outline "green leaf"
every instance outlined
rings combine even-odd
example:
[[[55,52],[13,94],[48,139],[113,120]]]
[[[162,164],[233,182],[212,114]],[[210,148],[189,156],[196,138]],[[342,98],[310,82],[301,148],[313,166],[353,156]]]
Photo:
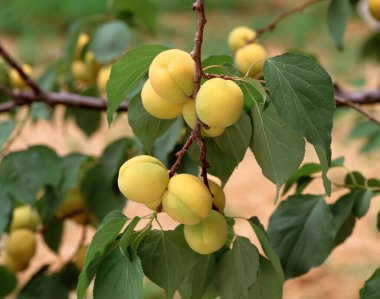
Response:
[[[4,266],[0,266],[0,282],[1,280],[0,289],[0,298],[4,298],[5,296],[9,294],[16,288],[17,284],[17,277],[12,273],[7,270]]]
[[[360,218],[364,216],[368,211],[370,207],[371,200],[374,195],[373,191],[367,190],[358,190],[356,191],[352,191],[355,197],[355,203],[353,209],[353,214],[358,218]]]
[[[283,283],[279,281],[276,271],[271,263],[267,260],[264,257],[260,256],[260,267],[257,279],[246,297],[242,297],[241,299],[282,299],[282,287]]]
[[[126,13],[129,17],[132,12],[133,17],[132,19],[133,23],[144,24],[150,31],[154,32],[156,27],[156,22],[158,10],[157,8],[157,4],[150,0],[131,0],[127,1],[121,0],[115,0],[113,4],[113,8],[119,13]]]
[[[79,299],[83,298],[85,294],[87,289],[99,267],[103,259],[112,251],[114,242],[120,231],[127,221],[128,219],[126,216],[118,211],[113,211],[106,216],[103,220],[93,238],[88,249],[83,269],[79,277],[77,288],[77,294]]]
[[[216,262],[216,258],[215,254],[211,254],[207,255],[199,255],[197,262],[193,268],[190,274],[186,276],[184,280],[179,289],[179,292],[181,296],[181,299],[196,299],[203,298],[203,296],[211,282],[214,274],[214,270]]]
[[[323,197],[310,195],[299,195],[289,197],[279,205],[270,218],[268,232],[271,244],[278,254],[280,258],[286,279],[305,274],[309,269],[320,265],[327,257],[333,249],[335,237],[335,227],[332,213],[325,202]]]
[[[165,289],[167,298],[172,298],[175,292],[180,286],[184,280],[190,273],[197,260],[197,256],[194,251],[191,250],[184,238],[182,231],[161,231],[153,230],[150,235],[143,240],[138,249],[138,254],[142,262],[144,272],[147,277],[159,286]]]
[[[53,252],[58,252],[59,249],[61,244],[63,233],[63,222],[58,222],[55,220],[51,221],[53,222],[47,224],[45,227],[47,227],[47,230],[43,232],[43,237],[45,242]]]
[[[101,113],[98,111],[88,110],[79,108],[69,107],[66,110],[66,117],[73,117],[78,127],[85,133],[87,137],[89,137],[93,134],[99,129],[101,122]]]
[[[11,120],[12,121],[8,121],[0,123],[0,150],[2,150],[4,145],[14,129],[16,125],[15,121]]]
[[[128,117],[129,123],[135,135],[143,144],[146,151],[151,152],[154,143],[156,139],[163,135],[175,121],[174,119],[168,120],[159,119],[152,116],[146,111],[142,104],[141,98],[139,94],[130,100],[129,105],[129,112]]]
[[[353,171],[353,172],[348,173],[345,178],[345,184],[348,188],[353,189],[366,189],[366,180],[365,178],[361,173],[357,171]]]
[[[62,158],[62,181],[60,187],[60,192],[62,193],[63,197],[69,189],[73,187],[78,185],[78,182],[81,168],[87,159],[87,156],[80,154],[71,154]]]
[[[122,101],[127,99],[127,95],[132,89],[144,76],[147,72],[152,60],[161,52],[168,49],[167,47],[156,45],[143,45],[129,51],[118,61],[112,67],[110,78],[107,84],[108,111],[107,112],[109,125],[112,122],[113,116]]]
[[[88,46],[88,50],[93,52],[96,59],[103,64],[107,64],[118,57],[125,51],[131,40],[131,33],[129,27],[122,21],[118,20],[114,20],[103,24],[97,27],[93,34],[90,42]]]
[[[243,237],[236,237],[232,250],[226,252],[220,259],[217,264],[215,274],[215,285],[219,293],[221,299],[232,299],[247,295],[249,290],[253,285],[256,280],[259,267],[259,254],[256,247],[251,244],[249,240]]]
[[[114,181],[110,182],[105,182],[103,170],[101,165],[98,165],[86,172],[86,173],[81,186],[81,190],[87,201],[88,206],[90,210],[94,212],[98,221],[102,221],[102,220],[108,213],[112,211],[117,210],[121,211],[124,207],[126,203],[126,200],[119,190],[117,186],[117,179],[118,178],[114,177]]]
[[[240,163],[243,159],[250,142],[252,134],[252,125],[248,115],[244,111],[239,119],[234,125],[230,126],[225,130],[223,134],[213,139],[215,143],[223,152],[235,158],[236,164]]]
[[[286,181],[299,167],[304,157],[305,151],[305,142],[302,136],[287,125],[279,116],[275,108],[271,104],[264,112],[260,109],[259,105],[255,104],[252,109],[252,118],[254,125],[254,135],[250,146],[254,154],[256,159],[262,170],[264,176],[276,184],[276,189],[275,203],[277,201],[281,187]]]
[[[121,253],[119,249],[115,249],[102,261],[97,272],[94,287],[94,299],[114,298],[121,299],[140,299],[142,293],[144,272],[143,274],[140,258],[137,256],[133,256],[133,258],[129,259]]]
[[[246,111],[250,111],[254,104],[255,105],[259,105],[261,108],[264,104],[267,96],[263,87],[259,81],[249,78],[247,80],[240,83],[240,87],[243,92],[244,96],[244,107]]]
[[[5,232],[9,224],[10,220],[12,216],[13,208],[13,201],[9,194],[8,194],[3,190],[0,189],[0,207],[1,205],[0,214],[0,239],[3,232]]]
[[[46,120],[50,120],[52,113],[52,108],[48,106],[47,105],[47,104],[40,102],[35,102],[31,104],[29,111],[29,113],[33,121],[34,122],[35,122],[41,119]]]
[[[332,37],[336,47],[341,50],[343,49],[342,41],[347,22],[350,16],[351,12],[351,8],[349,0],[332,0],[328,7],[328,12],[327,16],[328,26]]]
[[[251,217],[248,221],[249,223],[252,227],[261,245],[264,252],[269,259],[272,265],[276,272],[279,282],[283,283],[285,279],[284,276],[283,269],[282,269],[280,260],[277,254],[274,250],[269,240],[269,238],[263,226],[257,217]]]
[[[360,299],[376,299],[380,297],[380,268],[377,268],[370,278],[366,281],[364,286],[360,291]]]
[[[69,290],[59,274],[45,275],[46,267],[44,267],[39,271],[38,271],[20,292],[17,298],[20,299],[49,299],[53,298],[60,299],[67,299],[69,295]]]
[[[314,60],[308,57],[297,54],[286,53],[266,60],[264,67],[264,75],[273,102],[280,116],[288,125],[301,134],[313,145],[317,154],[323,169],[322,173],[324,185],[327,194],[330,195],[331,191],[331,184],[327,177],[327,172],[331,162],[331,134],[335,104],[333,85],[331,78],[325,70]]]
[[[203,60],[202,63],[202,68],[218,65],[218,66],[227,65],[231,65],[231,67],[234,63],[233,58],[229,55],[211,55]]]

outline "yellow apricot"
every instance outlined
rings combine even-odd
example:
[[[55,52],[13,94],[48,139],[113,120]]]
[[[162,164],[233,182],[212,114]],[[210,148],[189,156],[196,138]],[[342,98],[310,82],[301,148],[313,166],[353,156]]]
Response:
[[[18,89],[23,90],[27,88],[27,84],[19,74],[16,69],[11,69],[9,73],[9,79],[13,87]],[[23,64],[22,66],[22,70],[29,76],[32,76],[33,71],[31,66],[27,64]]]
[[[145,206],[154,211],[156,211],[158,207],[159,207],[162,202],[162,198],[160,198],[152,202],[150,202],[146,204],[145,205]]]
[[[248,76],[254,78],[261,75],[267,54],[265,48],[259,44],[253,43],[238,49],[235,56],[235,63],[239,71],[244,75],[248,73]]]
[[[196,98],[196,111],[201,121],[211,127],[227,127],[235,123],[239,118],[243,110],[244,100],[243,94],[239,86],[234,82],[230,80],[226,80],[219,78],[214,78],[205,82],[201,87]]]
[[[8,254],[15,260],[20,263],[28,263],[35,253],[36,249],[36,241],[34,233],[31,230],[22,228],[23,229],[18,229],[11,231],[9,237],[6,242],[5,248]]]
[[[181,113],[182,109],[182,103],[175,103],[168,101],[161,97],[156,93],[152,87],[150,80],[147,80],[142,89],[141,94],[142,103],[146,111],[153,116],[160,119],[170,119],[178,117]]]
[[[109,79],[111,71],[111,66],[109,66],[102,68],[99,72],[97,78],[97,85],[98,89],[101,94],[105,94],[106,92],[106,85]]]
[[[162,52],[155,57],[150,66],[149,71],[149,76],[152,86],[156,93],[167,101],[176,102],[183,102],[189,99],[193,92],[194,88],[195,64],[191,56],[186,52],[176,49],[170,49]]]
[[[14,258],[7,252],[5,252],[4,255],[4,265],[9,271],[14,273],[23,271],[24,270],[28,267],[29,263],[30,262],[22,262]]]
[[[76,81],[88,83],[92,81],[93,80],[93,76],[86,63],[82,61],[78,60],[77,60],[73,62],[71,66],[71,70],[73,77]]]
[[[220,249],[225,243],[227,236],[227,224],[225,218],[221,214],[214,210],[212,210],[207,218],[199,223],[195,225],[184,225],[184,235],[187,242],[190,247],[196,252],[202,254],[209,254],[214,252]]]
[[[87,211],[86,202],[79,188],[77,187],[72,187],[67,193],[64,200],[58,208],[55,214],[56,214],[57,218],[62,219],[68,217],[73,220],[78,224],[82,224],[94,222],[96,217],[93,212]]]
[[[13,211],[12,221],[11,224],[10,229],[13,230],[21,228],[26,228],[34,231],[39,222],[39,216],[36,210],[33,209],[29,206],[25,205],[15,208]]]
[[[168,185],[168,189],[164,194],[162,198],[163,210],[172,218],[180,223],[191,225],[195,224],[208,217],[212,206],[212,198],[210,193],[206,186],[195,176],[188,174],[178,174],[171,178]]]
[[[87,251],[88,247],[87,245],[84,245],[80,247],[74,259],[74,263],[77,269],[81,271],[83,268]]]
[[[213,205],[217,208],[220,213],[223,213],[225,207],[226,201],[225,193],[224,192],[221,186],[220,186],[215,182],[211,180],[208,180],[208,185],[209,183],[210,190],[213,195]]]
[[[195,103],[193,100],[189,100],[183,104],[182,111],[182,115],[185,121],[191,129],[194,129],[196,122],[196,114]],[[225,128],[221,127],[211,127],[208,129],[202,127],[201,130],[202,135],[208,137],[215,137],[221,135],[225,130]]]
[[[368,0],[369,10],[371,14],[376,20],[380,22],[380,0]]]
[[[167,169],[163,163],[157,159],[153,157],[145,155],[141,155],[130,159],[121,166],[119,171],[118,184],[120,190],[125,197],[129,200],[145,204],[154,202],[160,199],[167,187],[169,182],[169,175]]]
[[[237,49],[243,46],[256,35],[256,32],[250,28],[245,26],[240,26],[235,28],[229,33],[228,38],[228,45],[231,51],[235,52]]]

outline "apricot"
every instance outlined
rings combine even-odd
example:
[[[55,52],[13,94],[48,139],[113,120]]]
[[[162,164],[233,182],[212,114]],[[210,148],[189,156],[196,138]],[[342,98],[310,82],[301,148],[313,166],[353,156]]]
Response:
[[[11,69],[9,72],[9,79],[13,87],[21,90],[25,90],[27,88],[27,84],[24,80],[19,74],[16,69]],[[22,66],[22,70],[29,76],[32,76],[33,71],[31,66],[27,64],[23,64]]]
[[[84,197],[78,187],[72,187],[67,193],[64,200],[58,208],[55,214],[56,214],[57,218],[61,219],[65,218],[69,218],[73,220],[79,224],[83,224],[95,221],[95,216],[93,212],[87,211],[86,202]]]
[[[205,82],[201,87],[196,98],[196,111],[201,121],[211,127],[220,127],[225,128],[235,123],[240,117],[243,110],[244,100],[243,94],[239,86],[234,82],[230,80],[226,80],[219,78],[214,78]]]
[[[210,190],[213,195],[213,205],[217,208],[220,213],[223,213],[225,207],[226,201],[225,193],[224,192],[221,186],[220,186],[215,182],[211,180],[208,180],[208,185],[209,183]]]
[[[235,28],[229,33],[228,38],[228,45],[231,51],[235,52],[239,48],[244,46],[250,40],[255,37],[256,33],[255,31],[248,27],[244,26],[240,26]]]
[[[145,205],[145,206],[154,211],[158,210],[157,209],[160,205],[162,201],[162,198],[160,198],[152,202],[150,202],[146,204]]]
[[[265,48],[259,44],[253,43],[240,48],[236,51],[235,58],[235,63],[239,71],[243,74],[248,74],[248,76],[254,78],[261,75],[267,54]]]
[[[8,239],[6,242],[5,249],[8,254],[16,261],[21,264],[28,263],[35,253],[36,249],[36,241],[34,233],[31,230],[22,228],[23,229],[18,229],[11,231]]]
[[[196,114],[195,103],[193,100],[189,100],[183,104],[182,111],[182,115],[184,119],[188,126],[192,129],[194,129],[196,122]],[[202,135],[208,137],[215,137],[221,135],[225,130],[225,128],[219,127],[211,127],[208,129],[202,127],[201,130]]]
[[[118,181],[119,188],[123,195],[129,200],[146,204],[158,201],[166,190],[169,182],[169,175],[167,169],[163,163],[154,157],[145,155],[140,155],[128,160],[120,167]]]
[[[87,245],[82,245],[79,249],[74,259],[74,264],[79,271],[81,271],[83,268],[88,247]]]
[[[86,33],[81,33],[78,38],[77,43],[75,50],[75,54],[74,55],[76,59],[79,59],[80,57],[80,55],[85,46],[89,43],[90,39],[90,36]]]
[[[369,10],[371,14],[376,20],[380,22],[380,0],[368,0]]]
[[[221,214],[214,210],[212,210],[207,218],[195,225],[184,225],[184,235],[187,242],[190,247],[196,252],[202,254],[209,254],[214,252],[220,249],[225,243],[227,236],[227,224],[225,218]]]
[[[172,218],[180,223],[184,224],[193,225],[208,217],[212,206],[212,198],[210,193],[206,186],[195,176],[188,174],[178,174],[171,178],[168,185],[168,189],[164,194],[162,198],[163,210]]]
[[[6,252],[4,254],[4,265],[9,271],[14,273],[23,271],[28,267],[29,263],[30,262],[21,262],[18,260],[14,258]]]
[[[146,111],[153,116],[160,119],[170,119],[178,117],[181,113],[182,109],[182,103],[174,103],[166,100],[161,97],[156,93],[152,87],[150,80],[147,80],[143,87],[141,93],[142,103]]]
[[[20,228],[26,228],[34,231],[39,222],[39,216],[36,210],[33,209],[29,206],[25,205],[15,208],[13,211],[12,221],[11,224],[10,229],[13,230]]]
[[[71,66],[71,70],[73,77],[76,81],[82,82],[89,83],[93,80],[93,75],[84,61],[77,60],[73,62]]]
[[[159,96],[165,99],[165,100],[177,103],[189,100],[193,92],[194,88],[195,64],[189,53],[176,49],[170,49],[162,52],[155,57],[150,66],[149,71],[149,78],[153,88]]]
[[[111,66],[109,66],[101,68],[97,76],[97,85],[98,89],[101,94],[105,94],[106,92],[106,86],[110,76],[111,70]]]

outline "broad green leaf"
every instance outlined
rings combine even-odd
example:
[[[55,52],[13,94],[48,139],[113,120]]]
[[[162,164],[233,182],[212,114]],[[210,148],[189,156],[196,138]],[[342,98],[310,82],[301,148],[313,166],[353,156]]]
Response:
[[[247,80],[240,83],[240,87],[243,92],[244,96],[244,107],[246,111],[250,111],[252,109],[253,105],[258,105],[262,108],[266,100],[266,94],[264,89],[260,82],[256,80],[249,78]]]
[[[140,222],[141,218],[136,216],[132,220],[125,229],[122,234],[120,239],[119,246],[124,255],[128,257],[130,253],[130,248],[132,247],[133,243],[137,238],[136,236],[139,232],[134,230],[138,223]],[[150,232],[150,229],[147,229],[148,233]],[[136,254],[136,251],[131,253]],[[138,247],[139,243],[138,245],[137,243],[137,249]]]
[[[82,109],[73,107],[69,107],[67,108],[66,109],[66,117],[70,118],[71,116],[75,121],[75,122],[80,129],[81,130],[85,133],[87,137],[89,137],[95,133],[99,128],[101,123],[101,114],[99,111]]]
[[[247,149],[250,143],[252,134],[252,125],[248,115],[244,111],[241,116],[237,122],[233,125],[225,129],[223,134],[213,139],[215,143],[222,151],[231,156],[235,158],[236,164],[240,163],[243,159]]]
[[[131,33],[129,28],[125,22],[118,20],[114,20],[103,24],[97,27],[93,34],[90,42],[88,46],[88,50],[93,52],[96,59],[100,62],[104,64],[110,63],[111,61],[115,59],[119,56],[125,51],[131,40]]]
[[[261,245],[264,252],[269,259],[272,265],[276,272],[278,279],[282,284],[285,280],[284,276],[283,269],[282,269],[280,260],[277,254],[274,250],[269,240],[269,238],[263,226],[257,217],[251,217],[248,221],[249,221],[249,223],[252,227]]]
[[[0,287],[0,298],[4,298],[5,296],[9,294],[16,288],[17,284],[17,279],[15,275],[7,270],[4,266],[0,266],[0,282],[1,280]]]
[[[2,234],[6,230],[9,224],[10,220],[12,216],[13,206],[13,201],[9,194],[5,192],[6,191],[0,189],[0,207],[1,205],[0,214],[0,239]]]
[[[115,141],[107,146],[102,155],[102,159],[101,164],[103,175],[104,180],[108,183],[112,182],[118,174],[120,166],[127,160],[132,157],[134,153],[133,148],[134,150],[134,143],[132,139],[127,137],[123,138]]]
[[[232,76],[240,77],[239,71],[238,73],[233,67],[234,63],[232,57],[228,55],[212,55],[203,60],[202,63],[203,70],[207,73],[216,74],[222,74]]]
[[[343,49],[343,45],[342,41],[347,22],[350,16],[351,12],[351,8],[349,0],[332,0],[328,6],[328,10],[327,19],[330,32],[336,47],[341,50]]]
[[[10,136],[16,125],[15,121],[11,120],[9,121],[8,121],[0,123],[0,149],[1,151],[3,147],[6,142]]]
[[[79,277],[77,288],[77,294],[79,299],[83,298],[89,285],[90,284],[102,261],[112,250],[113,245],[120,231],[127,221],[128,219],[126,216],[118,211],[113,211],[106,216],[103,220],[93,238],[89,246],[86,257],[83,269]]]
[[[308,163],[303,165],[286,181],[282,194],[284,194],[289,191],[290,188],[296,183],[300,180],[305,177],[309,177],[313,174],[320,172],[322,169],[321,165],[316,163]],[[336,159],[331,162],[331,168],[336,167],[342,167],[344,162],[344,157],[341,157]]]
[[[45,224],[45,227],[47,227],[46,231],[43,232],[43,237],[46,244],[49,248],[55,252],[58,252],[59,249],[61,244],[63,233],[63,221],[59,222],[56,220],[54,220],[49,223]]]
[[[216,260],[215,254],[211,254],[207,255],[200,255],[197,261],[190,274],[186,276],[185,280],[184,280],[179,289],[179,292],[181,296],[181,299],[197,299],[202,298],[207,288],[211,282],[213,277]]]
[[[229,55],[211,55],[203,60],[202,63],[202,67],[204,68],[206,67],[218,65],[219,66],[227,64],[228,65],[233,65],[234,63],[233,58]],[[208,72],[206,68],[205,72]]]
[[[264,67],[264,76],[273,102],[281,118],[291,127],[305,137],[314,147],[323,169],[322,173],[325,189],[328,196],[331,192],[331,184],[327,177],[327,172],[331,162],[331,134],[335,104],[333,85],[331,78],[325,70],[314,60],[308,57],[302,55],[291,53],[286,53],[266,60]]]
[[[101,263],[97,272],[94,285],[94,299],[114,298],[121,299],[140,299],[142,294],[144,273],[143,272],[140,259],[137,255],[130,259],[123,255],[118,248],[112,251]]]
[[[206,159],[210,166],[207,170],[211,174],[221,179],[223,185],[225,185],[228,180],[232,174],[235,168],[238,166],[234,159],[235,158],[221,150],[219,146],[217,146],[213,138],[205,138],[207,155]],[[191,145],[191,146],[188,152],[189,155],[193,161],[200,165],[199,158],[199,149],[196,142]]]
[[[355,203],[353,209],[353,214],[358,218],[360,218],[364,216],[368,211],[370,207],[371,200],[374,195],[373,191],[367,190],[355,190],[357,191],[352,191],[353,196],[355,196]]]
[[[35,122],[41,119],[46,120],[50,120],[50,118],[52,114],[53,109],[46,104],[41,102],[35,102],[30,106],[29,113],[33,121],[34,122]]]
[[[353,172],[348,173],[345,178],[345,184],[348,188],[353,189],[366,189],[366,180],[365,178],[361,173],[357,171],[353,171]]]
[[[366,281],[364,286],[360,291],[360,299],[376,299],[380,298],[380,268],[377,268],[370,278]]]
[[[166,165],[169,166],[168,156],[173,150],[177,144],[178,140],[182,134],[183,126],[183,119],[180,117],[178,117],[173,125],[160,137],[154,142],[153,151],[153,155]]]
[[[253,285],[256,280],[259,267],[259,254],[256,247],[251,244],[249,240],[243,237],[236,237],[232,250],[226,252],[220,259],[217,264],[215,274],[215,285],[220,295],[220,299],[230,299],[239,298],[248,294],[249,290]]]
[[[355,195],[352,193],[348,193],[339,198],[332,206],[331,204],[331,210],[333,215],[335,228],[336,232],[335,241],[335,246],[337,246],[345,241],[351,234],[355,225],[356,221],[355,217],[352,212],[353,207],[355,202]]]
[[[175,121],[174,119],[169,120],[159,119],[152,116],[146,111],[142,104],[140,95],[137,95],[131,99],[129,103],[129,123],[136,137],[143,143],[145,149],[149,154],[151,151],[154,143],[156,139],[163,135]]]
[[[132,23],[142,24],[147,27],[150,31],[154,32],[156,28],[156,22],[158,10],[157,8],[157,4],[150,0],[131,0],[127,1],[121,0],[114,0],[113,3],[113,9],[117,12],[119,16],[126,14],[128,21],[131,21],[131,13],[132,15]]]
[[[64,196],[69,189],[73,187],[78,185],[79,175],[80,177],[80,171],[82,166],[86,161],[88,157],[84,155],[80,154],[71,154],[62,158],[62,181],[60,187],[60,193]]]
[[[243,299],[282,299],[282,287],[283,283],[279,281],[276,271],[271,263],[267,260],[264,257],[260,256],[260,267],[257,279],[252,287],[249,292],[247,296],[240,298]]]
[[[184,280],[190,273],[197,260],[197,254],[190,249],[185,240],[182,231],[161,231],[153,230],[150,235],[143,240],[138,249],[138,255],[141,259],[144,272],[147,277],[159,286],[165,289],[167,298],[172,298],[175,292],[180,286]]]
[[[321,265],[333,249],[335,238],[335,229],[333,216],[331,211],[325,202],[323,197],[311,195],[299,195],[289,197],[279,205],[270,218],[268,229],[268,233],[270,241],[280,258],[284,272],[286,278],[292,278],[303,274],[307,272],[312,268]]]
[[[253,138],[250,147],[254,153],[255,157],[263,172],[264,176],[276,184],[276,191],[275,202],[277,201],[281,187],[286,181],[298,168],[304,158],[305,150],[305,142],[302,136],[287,125],[279,116],[274,106],[270,105],[266,110],[262,111],[256,103],[252,108],[252,118],[254,126]]]
[[[67,299],[69,294],[69,290],[64,281],[59,274],[55,274],[49,275],[45,274],[46,270],[46,267],[44,267],[39,271],[38,271],[19,293],[17,299],[53,299],[51,298],[59,299]]]
[[[126,200],[125,198],[116,186],[117,186],[117,179],[115,176],[113,181],[107,183],[104,178],[104,174],[101,165],[98,165],[86,172],[86,173],[81,186],[81,190],[87,201],[88,206],[90,210],[94,212],[98,220],[101,221],[108,213],[112,211],[117,210],[121,211],[126,204]]]
[[[114,114],[122,101],[127,99],[127,96],[132,89],[144,76],[147,73],[149,66],[157,54],[169,48],[159,45],[143,45],[129,51],[118,61],[112,67],[110,78],[107,84],[108,111],[107,112],[109,125],[111,124]]]
[[[353,138],[358,138],[367,137],[377,133],[380,132],[380,130],[379,126],[371,121],[365,120],[367,121],[363,121],[356,123],[350,134],[350,137]]]

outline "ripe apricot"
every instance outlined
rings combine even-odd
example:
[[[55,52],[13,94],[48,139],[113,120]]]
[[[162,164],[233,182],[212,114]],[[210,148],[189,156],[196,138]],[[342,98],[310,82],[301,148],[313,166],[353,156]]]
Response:
[[[231,51],[235,52],[238,49],[243,46],[256,35],[256,32],[250,28],[245,26],[240,26],[235,28],[229,33],[228,38],[228,45]]]
[[[253,43],[238,49],[235,56],[235,63],[239,71],[244,75],[248,73],[248,76],[254,78],[258,76],[262,73],[267,53],[264,47],[257,43]]]

